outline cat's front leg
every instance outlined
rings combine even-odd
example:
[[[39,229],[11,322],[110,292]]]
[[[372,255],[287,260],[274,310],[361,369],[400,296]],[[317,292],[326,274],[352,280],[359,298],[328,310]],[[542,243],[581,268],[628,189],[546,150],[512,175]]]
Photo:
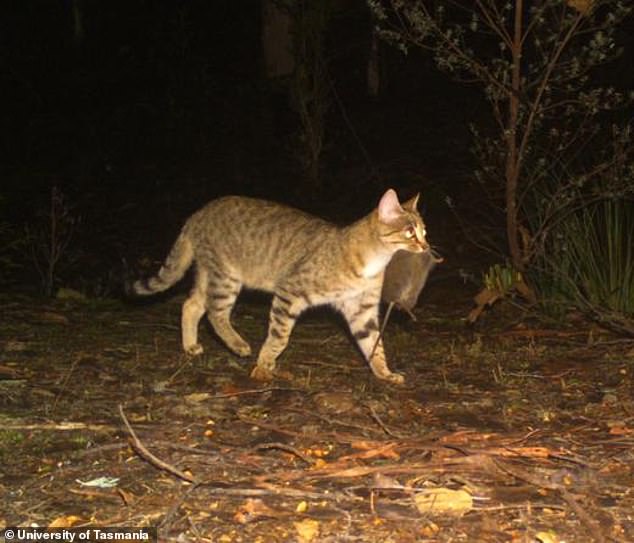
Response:
[[[356,298],[345,300],[337,305],[348,322],[352,334],[369,364],[372,371],[377,378],[396,384],[403,384],[405,380],[403,375],[391,371],[387,364],[382,340],[379,340],[380,334],[378,320],[379,294],[367,293]]]
[[[379,332],[378,327],[375,333],[371,335],[372,339],[371,342],[370,353],[367,353],[363,347],[361,347],[367,359],[372,355],[372,357],[369,361],[370,366],[375,376],[379,378],[399,385],[404,384],[405,380],[404,376],[400,373],[392,372],[388,367],[384,351],[382,339],[375,343],[379,337]],[[371,352],[374,347],[374,353]]]
[[[268,335],[259,353],[256,364],[251,373],[251,378],[262,381],[272,380],[275,369],[276,360],[286,347],[292,330],[299,315],[306,306],[304,299],[285,294],[276,294],[273,298],[270,313]]]

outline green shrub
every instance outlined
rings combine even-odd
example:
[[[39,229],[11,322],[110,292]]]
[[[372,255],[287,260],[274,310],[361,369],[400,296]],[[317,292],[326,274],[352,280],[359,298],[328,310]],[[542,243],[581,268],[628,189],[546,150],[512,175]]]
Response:
[[[532,279],[537,287],[545,308],[554,313],[560,313],[570,307],[575,307],[609,324],[612,319],[622,323],[631,319],[634,325],[634,200],[627,198],[604,198],[572,211],[560,220],[545,243],[544,250],[538,257]]]

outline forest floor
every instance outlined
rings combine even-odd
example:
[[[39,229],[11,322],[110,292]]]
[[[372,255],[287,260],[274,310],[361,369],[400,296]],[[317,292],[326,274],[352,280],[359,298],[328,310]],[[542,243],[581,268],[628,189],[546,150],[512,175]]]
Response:
[[[337,317],[327,310],[311,312],[299,321],[278,366],[293,377],[264,384],[249,380],[253,359],[240,360],[228,352],[205,325],[200,325],[205,354],[191,359],[181,353],[179,333],[180,296],[165,297],[140,306],[115,301],[61,300],[46,302],[13,294],[0,297],[0,526],[157,526],[160,541],[196,542],[411,542],[542,542],[634,541],[634,345],[571,316],[567,325],[549,325],[509,306],[494,307],[474,328],[464,325],[473,293],[456,280],[429,286],[416,310],[416,323],[401,315],[388,324],[385,341],[391,368],[407,376],[402,388],[375,380]],[[266,332],[268,300],[255,296],[239,303],[233,320],[257,353]]]

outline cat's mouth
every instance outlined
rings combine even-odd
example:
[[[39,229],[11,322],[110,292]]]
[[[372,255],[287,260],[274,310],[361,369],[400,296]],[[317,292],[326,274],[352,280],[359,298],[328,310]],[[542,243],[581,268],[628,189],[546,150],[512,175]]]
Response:
[[[419,253],[424,252],[430,250],[430,246],[428,242],[424,239],[420,240],[416,240],[416,242],[414,245],[415,250],[413,252]]]

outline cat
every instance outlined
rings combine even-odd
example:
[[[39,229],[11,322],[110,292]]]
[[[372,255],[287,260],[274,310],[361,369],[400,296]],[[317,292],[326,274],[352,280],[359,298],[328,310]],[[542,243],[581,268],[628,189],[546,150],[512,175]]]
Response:
[[[415,253],[428,251],[425,225],[417,210],[418,195],[401,205],[394,190],[388,189],[372,212],[349,226],[340,227],[296,209],[268,201],[237,196],[227,196],[212,201],[189,218],[156,276],[134,282],[129,289],[135,295],[149,295],[166,290],[181,279],[193,262],[195,269],[194,287],[182,307],[181,328],[183,350],[192,356],[204,352],[197,338],[198,323],[205,313],[216,333],[231,351],[242,358],[251,355],[251,347],[233,328],[230,317],[235,300],[243,287],[273,292],[267,337],[261,349],[250,377],[259,380],[273,379],[277,359],[287,345],[291,331],[299,315],[308,307],[329,304],[342,313],[349,325],[352,334],[375,376],[388,382],[403,384],[404,376],[389,370],[381,341],[373,348],[379,336],[378,315],[384,271],[394,254],[401,249]]]

